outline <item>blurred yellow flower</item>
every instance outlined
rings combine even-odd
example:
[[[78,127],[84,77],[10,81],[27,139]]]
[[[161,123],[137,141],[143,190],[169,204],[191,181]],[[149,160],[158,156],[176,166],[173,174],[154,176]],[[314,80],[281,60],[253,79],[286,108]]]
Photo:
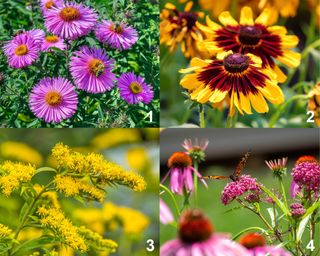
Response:
[[[118,220],[120,221],[120,224],[123,228],[125,234],[130,235],[137,235],[143,232],[148,226],[150,222],[149,218],[145,215],[139,211],[136,210],[128,207],[118,206],[117,206],[110,202],[107,202],[103,207],[103,217],[106,222],[108,222]]]
[[[30,164],[15,163],[10,161],[7,161],[0,165],[0,186],[4,195],[9,196],[12,192],[14,190],[20,187],[21,183],[25,182],[29,182],[35,173],[36,170],[35,167]]]
[[[145,132],[146,136],[147,139],[150,140],[157,140],[159,137],[160,129],[158,128],[144,128],[143,131]]]
[[[319,128],[320,126],[320,83],[318,83],[309,93],[308,95],[309,99],[308,106],[308,110],[313,112],[314,114],[314,119],[315,123]]]
[[[47,208],[42,206],[39,207],[37,212],[40,216],[40,221],[43,226],[53,230],[56,236],[63,244],[67,245],[76,250],[87,251],[88,248],[83,237],[79,233],[77,229],[71,222],[71,221],[66,218],[61,210],[54,208]]]
[[[137,171],[141,171],[145,169],[149,164],[149,158],[146,150],[142,147],[136,147],[128,149],[127,154],[127,160],[130,168]]]
[[[39,152],[32,148],[28,145],[23,143],[12,141],[7,141],[0,144],[0,153],[1,157],[5,159],[12,160],[20,161],[26,163],[30,163],[36,165],[37,167],[40,166],[43,160],[41,155]]]
[[[73,216],[75,220],[81,221],[81,223],[88,227],[92,230],[102,235],[105,231],[105,229],[102,217],[102,212],[100,209],[94,208],[88,208],[84,209],[77,209],[73,211]]]
[[[119,128],[117,129],[110,129],[106,132],[99,134],[92,139],[91,144],[96,148],[100,150],[116,146],[122,144],[140,141],[141,139],[141,135],[138,129],[123,129]]]
[[[12,232],[13,231],[6,226],[2,224],[0,224],[0,239],[6,237],[8,237]]]
[[[267,7],[271,7],[283,17],[295,17],[299,4],[299,0],[239,0],[237,3],[237,8],[239,12],[243,6],[248,6],[252,8],[255,14],[257,14],[262,10]],[[232,0],[217,1],[209,0],[199,0],[200,6],[205,10],[210,11],[211,16],[217,18],[223,11],[227,11],[231,9],[232,5]]]
[[[43,200],[48,200],[50,205],[55,208],[59,208],[61,207],[59,202],[58,200],[58,196],[56,191],[48,191],[44,193],[42,193],[41,198]],[[41,193],[44,188],[44,187],[38,184],[35,184],[33,187],[37,194],[38,196]]]
[[[41,229],[35,228],[25,228],[21,230],[18,236],[18,241],[23,241],[30,240],[41,237],[43,235],[43,231]]]

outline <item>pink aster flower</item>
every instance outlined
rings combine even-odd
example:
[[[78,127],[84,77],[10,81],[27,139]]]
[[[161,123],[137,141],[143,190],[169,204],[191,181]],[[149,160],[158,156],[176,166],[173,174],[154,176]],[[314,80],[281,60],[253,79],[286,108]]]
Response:
[[[242,236],[239,241],[241,245],[248,249],[248,254],[247,252],[246,256],[267,256],[265,255],[272,256],[292,256],[289,252],[282,248],[277,246],[272,246],[266,245],[266,243],[265,238],[261,235],[257,233],[249,233]]]
[[[43,13],[43,14],[47,12],[52,10],[53,8],[58,7],[63,5],[64,1],[62,0],[40,0],[40,6]]]
[[[293,167],[293,171],[291,174],[293,177],[293,181],[298,185],[300,189],[304,189],[307,191],[313,191],[317,194],[318,194],[320,187],[320,165],[314,158],[314,161],[298,161],[294,168]]]
[[[42,118],[46,123],[53,122],[58,123],[73,116],[77,109],[78,98],[73,85],[69,81],[64,78],[59,77],[57,78],[44,78],[33,88],[29,98],[29,104],[32,111],[38,118]]]
[[[39,45],[29,33],[23,33],[16,36],[6,44],[3,48],[6,55],[8,59],[9,65],[10,67],[17,68],[21,68],[29,66],[38,58],[39,54]]]
[[[103,20],[99,25],[98,23],[95,33],[97,38],[100,42],[109,44],[112,48],[115,48],[119,50],[125,50],[131,48],[132,45],[135,44],[138,39],[138,34],[136,30],[132,27],[122,22],[119,24],[115,24],[114,22],[110,21]]]
[[[173,222],[174,220],[174,218],[170,210],[170,209],[160,197],[160,222],[163,224],[168,224]]]
[[[43,30],[39,29],[34,29],[32,30],[23,32],[26,34],[30,35],[30,36],[36,41],[34,42],[40,45],[43,43],[45,35],[45,32]]]
[[[118,80],[118,86],[120,94],[120,95],[127,103],[132,104],[136,104],[140,102],[147,104],[151,102],[153,98],[154,94],[151,85],[147,84],[144,79],[143,77],[137,76],[132,72],[128,73],[123,73]]]
[[[248,255],[247,250],[242,246],[231,240],[227,234],[214,233],[214,229],[209,219],[198,210],[192,209],[194,210],[189,210],[183,213],[179,221],[179,238],[167,242],[162,245],[160,249],[160,256],[219,256],[223,255],[234,256],[241,256]]]
[[[60,37],[64,39],[71,39],[73,40],[79,37],[86,35],[93,29],[96,24],[97,18],[97,14],[91,9],[81,4],[73,3],[67,3],[62,5],[55,8],[48,12],[45,12],[44,16],[45,20],[45,25],[49,32]]]
[[[77,87],[82,90],[92,93],[101,93],[109,91],[113,88],[116,77],[112,72],[113,66],[114,61],[108,57],[103,49],[91,48],[85,46],[80,49],[80,51],[74,52],[74,56],[71,57],[70,68],[71,74],[74,80]]]
[[[50,51],[50,48],[57,48],[61,50],[65,50],[66,48],[66,43],[65,45],[64,40],[54,35],[49,35],[45,37],[44,40],[43,44],[41,46],[41,50],[44,51]]]
[[[222,192],[221,198],[222,204],[226,205],[233,201],[234,199],[239,197],[243,195],[247,192],[254,194],[256,193],[260,193],[261,189],[257,186],[256,178],[253,178],[249,175],[241,175],[238,180],[231,182],[227,184]]]
[[[203,184],[207,187],[206,182],[202,178],[201,174],[192,166],[192,161],[191,157],[187,154],[183,152],[174,152],[171,156],[168,161],[168,166],[170,169],[169,171],[163,179],[161,183],[163,183],[166,178],[170,175],[170,188],[172,192],[181,195],[184,193],[184,188],[187,193],[192,193],[194,189],[193,176],[193,171],[198,176]]]

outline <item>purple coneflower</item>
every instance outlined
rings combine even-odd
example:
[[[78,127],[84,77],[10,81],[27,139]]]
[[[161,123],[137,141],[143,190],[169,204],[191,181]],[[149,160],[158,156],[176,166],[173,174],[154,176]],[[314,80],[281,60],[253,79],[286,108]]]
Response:
[[[128,73],[123,73],[118,80],[118,86],[120,94],[120,95],[127,103],[132,104],[136,104],[140,102],[142,102],[146,104],[150,103],[153,98],[154,94],[151,85],[147,84],[144,79],[143,77],[137,76],[132,72]]]
[[[97,14],[91,9],[81,4],[73,3],[67,3],[59,6],[44,14],[45,20],[45,25],[49,32],[62,38],[67,39],[75,39],[82,36],[86,35],[93,29],[96,24],[97,18]]]
[[[70,66],[70,70],[73,78],[77,87],[82,90],[92,93],[102,93],[106,91],[110,91],[113,87],[116,79],[115,75],[112,73],[113,65],[114,61],[108,57],[103,49],[93,48],[88,48],[87,46],[83,46],[79,51],[75,52],[73,57],[71,57]]]
[[[229,239],[228,235],[224,234],[215,233],[212,225],[210,221],[201,211],[194,209],[184,212],[181,216],[179,222],[179,238],[166,242],[160,249],[160,256],[193,256],[197,255],[214,256],[222,255],[235,256],[249,255],[247,251],[244,247]]]
[[[41,46],[41,50],[44,51],[50,51],[50,48],[57,48],[61,50],[65,50],[66,48],[66,44],[65,44],[63,39],[62,39],[57,36],[53,35],[49,35],[45,37],[44,40],[43,44]]]
[[[222,204],[226,205],[233,201],[234,199],[239,197],[243,195],[247,192],[251,192],[251,194],[258,193],[260,193],[261,190],[257,184],[256,179],[257,178],[253,178],[249,175],[242,175],[235,181],[231,182],[227,184],[222,192],[221,198]]]
[[[167,178],[170,173],[170,188],[172,192],[183,196],[184,188],[187,193],[192,193],[194,189],[194,186],[192,172],[195,172],[202,182],[207,188],[207,185],[203,179],[201,175],[192,165],[192,161],[191,157],[187,154],[183,152],[174,152],[170,157],[168,161],[168,166],[170,169],[169,171],[163,179],[162,182]]]
[[[265,160],[266,165],[270,168],[269,169],[273,171],[273,175],[276,177],[280,178],[284,175],[286,174],[286,166],[288,158],[286,157],[284,157],[281,159],[266,161]]]
[[[161,198],[160,199],[160,222],[163,224],[168,224],[173,222],[174,220],[174,218],[169,208]]]
[[[205,160],[205,151],[209,143],[209,141],[210,140],[206,139],[199,141],[196,137],[194,144],[191,139],[185,139],[182,145],[182,147],[186,149],[188,154],[191,156],[194,161],[200,162]]]
[[[308,155],[308,157],[303,157],[299,158],[296,164],[293,169],[293,171],[291,174],[293,177],[293,181],[298,185],[300,189],[304,189],[309,192],[313,191],[316,195],[318,195],[320,187],[320,165],[317,160],[313,157],[311,159]]]
[[[98,23],[95,33],[97,38],[100,42],[109,44],[112,48],[115,48],[119,50],[124,50],[128,49],[134,44],[135,44],[138,39],[138,34],[136,30],[132,27],[122,22],[119,24],[113,23],[115,22],[103,20],[99,25]]]
[[[70,118],[76,112],[78,100],[76,92],[74,91],[74,87],[69,81],[64,78],[59,77],[57,78],[43,78],[32,90],[29,100],[30,107],[32,111],[38,118],[42,118],[46,123],[53,122],[58,123],[65,119]]]
[[[64,1],[62,0],[40,0],[40,6],[42,10],[43,14],[47,12],[47,11],[51,11],[53,8],[58,7],[63,5]]]
[[[10,67],[17,68],[21,68],[26,67],[30,65],[38,58],[39,54],[39,45],[29,33],[24,33],[16,36],[6,44],[3,48],[6,55],[8,59],[9,65]]]
[[[264,237],[261,235],[257,233],[249,233],[242,236],[239,241],[241,245],[248,249],[247,256],[267,256],[265,255],[272,256],[291,256],[291,254],[284,249],[280,247],[276,246],[270,246],[266,245],[266,241]]]

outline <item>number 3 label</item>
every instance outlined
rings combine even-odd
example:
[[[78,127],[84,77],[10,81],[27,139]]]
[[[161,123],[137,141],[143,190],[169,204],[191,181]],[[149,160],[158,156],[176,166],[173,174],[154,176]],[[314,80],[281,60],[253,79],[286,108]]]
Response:
[[[147,245],[146,250],[150,252],[154,251],[155,247],[154,244],[154,240],[153,239],[149,239],[146,241],[148,246]]]

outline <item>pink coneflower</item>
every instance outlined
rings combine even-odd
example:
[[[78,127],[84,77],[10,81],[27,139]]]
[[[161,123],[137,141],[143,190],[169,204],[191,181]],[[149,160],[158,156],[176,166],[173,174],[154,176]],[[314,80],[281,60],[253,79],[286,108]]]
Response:
[[[183,213],[179,221],[179,238],[177,239],[166,242],[160,249],[160,256],[177,256],[175,255],[183,256],[218,256],[222,255],[235,256],[241,256],[248,255],[247,251],[244,247],[229,239],[228,235],[224,234],[215,233],[212,225],[210,221],[201,211],[193,209],[194,210],[189,210]]]
[[[132,72],[128,73],[123,73],[118,80],[118,86],[120,94],[120,95],[124,100],[130,104],[136,104],[140,102],[142,102],[146,104],[150,103],[153,98],[154,94],[151,85],[147,84],[144,79],[143,77],[137,76]]]
[[[46,123],[53,122],[58,123],[65,119],[70,118],[76,112],[78,100],[76,92],[74,91],[74,87],[69,81],[64,78],[59,77],[57,78],[43,78],[32,90],[29,100],[30,107],[32,111],[38,118],[42,118]]]
[[[272,256],[291,256],[291,254],[284,249],[280,247],[276,246],[270,246],[266,245],[266,241],[264,237],[261,235],[257,233],[250,233],[243,235],[240,239],[239,243],[248,249],[247,256],[267,256],[265,255]]]
[[[193,160],[198,162],[206,160],[205,159],[205,151],[209,143],[209,141],[210,140],[206,139],[199,141],[196,137],[194,144],[191,139],[185,139],[182,145],[182,147],[186,149],[188,154],[191,156]]]
[[[49,35],[45,37],[44,40],[43,44],[41,46],[41,50],[44,51],[50,51],[50,48],[57,48],[61,50],[65,50],[66,48],[66,44],[65,44],[63,39],[62,39],[57,36],[53,35]]]
[[[225,205],[229,204],[231,202],[235,199],[243,195],[247,192],[250,194],[260,193],[261,190],[257,184],[256,179],[257,178],[253,178],[249,175],[241,175],[238,179],[238,180],[231,182],[227,184],[222,192],[221,199],[222,203]]]
[[[63,5],[64,1],[62,0],[40,0],[40,6],[43,13],[43,14],[47,12],[47,11],[51,11],[53,8],[58,7]]]
[[[39,54],[39,44],[35,41],[31,35],[27,33],[23,33],[16,36],[3,47],[5,53],[8,59],[9,65],[10,67],[17,68],[21,68],[26,67],[30,65],[38,58]]]
[[[286,174],[286,166],[288,158],[286,157],[284,157],[281,159],[266,161],[265,160],[266,165],[270,168],[269,169],[273,171],[273,175],[280,178],[284,175]]]
[[[99,25],[98,23],[95,33],[97,38],[100,42],[109,44],[112,48],[115,48],[119,50],[124,50],[128,49],[134,44],[135,44],[138,39],[138,34],[136,30],[132,27],[122,22],[119,24],[113,23],[115,22],[103,20]]]
[[[293,177],[293,181],[298,185],[300,189],[304,189],[309,192],[313,191],[317,194],[318,194],[320,187],[320,165],[314,157],[311,160],[309,156],[307,159],[303,158],[299,158],[296,164],[293,169],[293,171],[291,174]]]
[[[174,218],[169,208],[161,198],[160,199],[160,222],[163,224],[168,224],[173,222],[174,220]]]
[[[167,178],[170,173],[170,188],[172,192],[181,195],[184,193],[184,188],[187,193],[192,193],[194,189],[194,186],[192,173],[195,172],[205,186],[207,187],[207,185],[203,179],[201,175],[192,165],[192,161],[191,157],[187,154],[183,152],[174,152],[170,157],[168,161],[168,166],[170,169],[169,171],[163,179],[162,182]]]
[[[98,15],[91,9],[81,4],[73,3],[67,3],[59,6],[44,14],[45,20],[45,25],[49,32],[62,38],[67,39],[75,39],[82,36],[87,35],[94,27],[96,23]]]
[[[77,87],[82,90],[92,93],[102,93],[106,91],[110,91],[113,87],[116,79],[115,75],[112,73],[113,65],[114,61],[108,57],[103,49],[93,48],[88,48],[87,46],[83,46],[80,51],[74,52],[74,57],[71,57],[70,66],[70,70],[73,78]]]

